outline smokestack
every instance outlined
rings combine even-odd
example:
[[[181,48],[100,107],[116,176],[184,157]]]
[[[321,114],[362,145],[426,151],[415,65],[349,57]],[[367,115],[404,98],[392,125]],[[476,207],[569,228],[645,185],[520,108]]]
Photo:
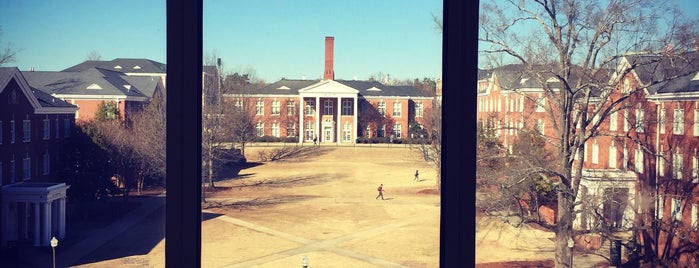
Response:
[[[334,37],[327,36],[326,38],[325,36],[325,63],[324,80],[334,80],[334,71],[333,67],[334,61],[333,57],[334,51]]]

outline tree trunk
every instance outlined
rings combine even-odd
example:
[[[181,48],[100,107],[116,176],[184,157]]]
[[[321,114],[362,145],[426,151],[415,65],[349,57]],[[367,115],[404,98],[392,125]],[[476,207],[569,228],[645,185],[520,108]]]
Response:
[[[569,189],[562,189],[557,192],[558,202],[558,207],[556,228],[555,247],[555,268],[573,267],[571,261],[572,251],[568,244],[573,237],[572,222],[572,203],[570,198]],[[564,187],[563,182],[560,187]]]
[[[211,189],[215,188],[213,174],[213,157],[210,156],[208,162],[208,172],[209,186]]]

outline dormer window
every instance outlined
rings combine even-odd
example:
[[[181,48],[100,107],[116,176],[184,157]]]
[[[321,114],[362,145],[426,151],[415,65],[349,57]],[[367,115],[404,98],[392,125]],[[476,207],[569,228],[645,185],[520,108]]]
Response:
[[[520,80],[520,84],[524,84],[530,79],[528,78],[523,78]]]
[[[276,89],[286,90],[289,90],[290,88],[286,86],[281,86]]]
[[[137,65],[133,67],[133,69],[138,70],[142,69],[141,68],[141,67]]]
[[[376,87],[372,87],[366,90],[371,91],[380,91],[382,90]]]
[[[116,69],[121,69],[123,68],[119,65],[117,65],[113,68]]]
[[[92,84],[90,85],[85,89],[99,90],[103,88],[97,84]]]

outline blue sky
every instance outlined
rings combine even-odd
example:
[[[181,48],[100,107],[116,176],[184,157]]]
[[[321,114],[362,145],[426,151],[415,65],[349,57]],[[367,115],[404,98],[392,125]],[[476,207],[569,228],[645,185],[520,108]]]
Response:
[[[391,79],[436,78],[441,76],[441,33],[433,25],[432,14],[442,16],[442,0],[418,0],[288,1],[273,0],[257,1],[223,0],[204,0],[204,55],[214,53],[222,58],[225,72],[240,72],[255,71],[255,76],[268,82],[273,82],[283,77],[316,79],[322,77],[324,65],[324,38],[332,35],[335,39],[335,79],[365,79],[377,73],[390,74]],[[7,65],[26,70],[33,68],[37,70],[58,71],[84,61],[91,51],[97,51],[105,61],[117,58],[146,58],[166,63],[166,40],[165,1],[122,0],[118,1],[77,0],[26,0],[0,3],[0,47],[10,46],[18,51],[15,62]]]

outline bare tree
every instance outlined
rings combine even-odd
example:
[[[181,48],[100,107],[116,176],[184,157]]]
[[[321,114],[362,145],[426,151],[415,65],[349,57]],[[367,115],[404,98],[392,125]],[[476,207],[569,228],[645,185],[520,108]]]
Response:
[[[87,54],[86,59],[88,61],[98,61],[102,60],[102,57],[100,53],[95,50],[93,50]]]
[[[6,47],[1,49],[0,52],[0,66],[2,66],[8,63],[14,62],[17,51],[14,49],[8,44]],[[0,37],[2,34],[2,29],[0,26]]]
[[[555,149],[558,162],[551,168],[532,169],[531,172],[553,179],[557,186],[557,204],[558,212],[556,221],[555,258],[556,267],[570,267],[571,251],[567,244],[573,237],[572,226],[582,172],[582,161],[575,161],[576,155],[581,158],[584,144],[598,133],[601,122],[611,113],[620,109],[634,91],[625,92],[617,98],[608,98],[623,77],[649,62],[630,64],[617,69],[619,61],[626,53],[644,51],[663,57],[660,49],[672,44],[677,50],[693,47],[687,35],[693,35],[692,28],[680,20],[681,16],[663,16],[675,12],[667,2],[646,0],[618,1],[577,1],[573,0],[551,1],[523,1],[510,0],[501,2],[482,2],[480,15],[479,54],[507,55],[513,62],[524,66],[523,76],[536,81],[540,85],[547,100],[546,112],[556,134],[546,137],[549,144]],[[660,29],[663,25],[668,25],[668,29]]]

